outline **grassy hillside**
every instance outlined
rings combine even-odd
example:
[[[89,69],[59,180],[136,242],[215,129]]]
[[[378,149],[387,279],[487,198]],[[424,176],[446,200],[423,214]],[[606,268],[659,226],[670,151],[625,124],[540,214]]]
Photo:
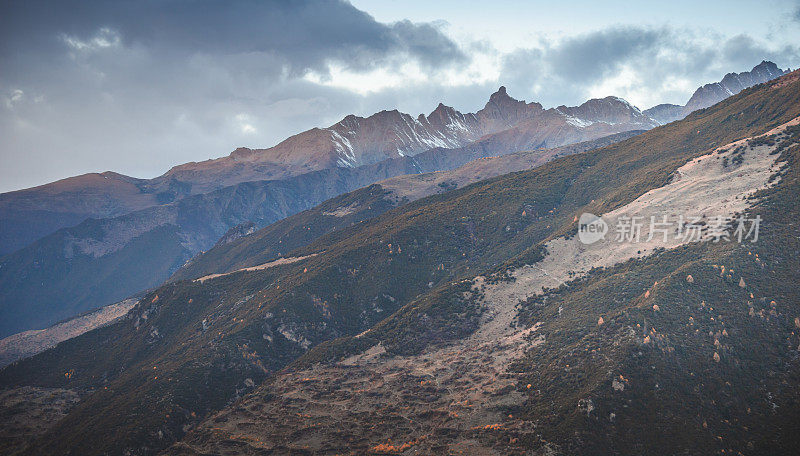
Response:
[[[546,342],[517,364],[515,370],[522,374],[518,389],[529,396],[526,406],[509,413],[538,421],[542,440],[527,442],[531,447],[540,447],[544,441],[556,442],[568,453],[598,454],[612,449],[619,454],[795,454],[800,448],[800,377],[798,327],[795,320],[800,314],[800,235],[798,199],[800,195],[800,146],[785,150],[780,159],[790,166],[777,187],[761,194],[762,201],[748,212],[764,219],[758,243],[695,244],[603,271],[528,302],[523,307],[523,322],[545,322],[540,331]],[[588,415],[575,407],[577,401],[591,399],[595,409]],[[615,380],[625,385],[621,390],[611,387]],[[800,140],[800,129],[795,129],[795,141]],[[596,325],[601,316],[607,323]]]
[[[438,342],[431,328],[455,340],[465,333],[452,332],[431,317],[440,314],[463,324],[471,321],[484,296],[480,290],[463,299],[472,282],[462,282],[425,296],[359,338],[347,338],[319,346],[243,400],[211,418],[167,452],[174,455],[221,454],[257,454],[273,450],[290,453],[311,445],[311,454],[323,447],[328,453],[369,454],[452,454],[470,446],[503,454],[796,454],[800,448],[798,410],[800,404],[798,319],[800,248],[796,201],[800,193],[800,145],[784,149],[779,161],[789,166],[776,188],[761,192],[748,215],[764,219],[758,243],[691,244],[595,272],[522,303],[517,333],[535,324],[535,342],[506,372],[493,372],[491,360],[503,351],[478,353],[457,343],[441,345],[417,357],[392,356],[419,352],[417,341]],[[335,365],[328,361],[359,353],[360,361]],[[469,423],[475,416],[492,417],[491,425]],[[369,356],[377,347],[385,348],[390,355]],[[455,369],[468,371],[454,382],[450,375]],[[453,389],[469,400],[453,401]],[[800,128],[795,127],[792,142],[800,142]],[[479,359],[478,368],[463,361]]]
[[[307,244],[329,232],[342,229],[380,215],[398,204],[378,185],[371,186],[333,198],[313,208],[294,215],[270,225],[250,235],[230,243],[219,245],[195,258],[170,277],[170,281],[192,279],[210,274],[228,272],[265,263]]]
[[[89,393],[84,400],[28,450],[32,454],[97,454],[127,451],[150,455],[165,447],[213,410],[223,407],[313,346],[338,337],[357,334],[382,322],[378,332],[396,352],[420,350],[429,341],[462,336],[470,331],[475,312],[460,305],[458,279],[537,258],[541,242],[572,229],[574,216],[582,211],[602,213],[626,203],[650,189],[663,185],[680,165],[716,146],[762,132],[800,115],[800,84],[796,80],[780,87],[760,85],[685,119],[600,150],[562,158],[533,170],[503,176],[404,205],[358,225],[331,232],[285,256],[316,255],[301,262],[260,271],[236,273],[202,283],[186,281],[166,285],[147,296],[127,320],[91,332],[0,371],[0,386],[34,385],[75,388]],[[423,312],[432,330],[416,335],[409,323]],[[400,309],[395,319],[385,319]]]
[[[109,219],[88,219],[74,227],[61,229],[20,250],[0,258],[0,337],[26,330],[46,327],[58,321],[120,300],[160,284],[199,251],[210,248],[230,228],[248,220],[263,226],[313,206],[335,195],[341,194],[390,176],[419,172],[419,165],[409,158],[361,168],[324,170],[281,181],[247,182],[206,194],[189,196],[167,205],[157,206]]]

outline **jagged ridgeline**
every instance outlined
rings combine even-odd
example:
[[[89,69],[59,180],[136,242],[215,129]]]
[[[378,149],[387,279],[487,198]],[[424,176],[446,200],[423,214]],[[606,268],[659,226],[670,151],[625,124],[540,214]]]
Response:
[[[185,438],[169,451],[176,454],[264,454],[264,442],[215,431],[215,420],[272,407],[271,381],[255,387],[283,368],[312,369],[382,342],[388,356],[420,353],[424,348],[467,337],[477,328],[481,312],[479,293],[466,298],[472,277],[540,260],[544,241],[575,231],[574,217],[584,211],[601,214],[630,202],[649,190],[666,185],[677,168],[721,145],[765,132],[800,115],[800,82],[797,73],[754,87],[683,119],[608,147],[558,159],[533,170],[501,176],[395,208],[362,223],[333,231],[284,255],[299,260],[199,281],[187,280],[168,284],[147,295],[126,319],[68,341],[44,353],[12,365],[0,372],[3,387],[30,386],[75,390],[83,399],[44,434],[32,436],[26,454],[154,454]],[[540,321],[560,307],[575,310],[574,318],[543,324],[549,351],[534,350],[519,361],[520,382],[512,389],[528,396],[524,405],[508,411],[508,419],[537,419],[538,430],[514,433],[511,422],[457,433],[451,438],[480,441],[483,446],[501,445],[510,452],[554,446],[568,453],[612,448],[621,453],[646,453],[660,444],[670,452],[708,452],[731,448],[783,452],[796,439],[797,381],[796,351],[791,351],[791,312],[796,312],[797,257],[797,234],[791,206],[797,199],[797,149],[789,147],[780,152],[789,170],[757,209],[776,226],[755,253],[733,247],[691,246],[593,274],[571,287],[521,305],[521,321]],[[379,441],[363,441],[369,420],[353,422],[352,435],[344,423],[331,452],[346,447],[377,451],[408,448],[436,438],[419,434],[397,447]],[[661,338],[643,348],[641,330],[625,331],[645,321]],[[720,362],[703,363],[709,341],[724,344]],[[754,313],[776,311],[771,321],[750,317],[744,292],[752,292]],[[621,375],[628,396],[613,396],[611,375]],[[651,287],[656,280],[662,288],[649,293],[645,306],[631,290]],[[303,450],[290,441],[272,450],[287,453]],[[255,389],[256,394],[204,422],[214,412],[224,409]],[[732,340],[714,337],[723,320]],[[712,263],[737,271],[730,277],[711,267]],[[652,304],[678,309],[653,315]],[[675,429],[700,424],[697,430],[676,434]],[[689,315],[697,321],[699,332],[687,326]],[[768,448],[765,441],[774,439],[785,447]],[[685,287],[687,273],[694,276],[694,288]],[[748,276],[746,288],[737,284],[739,274]],[[762,268],[750,259],[755,254],[767,264]],[[714,311],[696,310],[700,300]],[[298,427],[288,439],[303,437]],[[414,403],[413,394],[399,397]],[[607,322],[597,328],[600,314]]]

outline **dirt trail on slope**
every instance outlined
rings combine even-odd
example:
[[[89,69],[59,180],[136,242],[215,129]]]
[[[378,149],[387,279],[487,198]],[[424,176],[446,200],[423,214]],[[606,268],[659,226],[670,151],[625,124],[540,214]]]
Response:
[[[648,241],[650,216],[681,214],[731,217],[747,209],[747,196],[769,185],[769,178],[777,172],[775,144],[747,147],[742,164],[724,166],[724,157],[747,143],[745,139],[719,148],[682,166],[668,185],[651,191],[602,217],[611,228],[626,217],[644,217],[639,243],[618,242],[612,236],[587,246],[576,237],[555,239],[547,244],[548,253],[542,261],[512,271],[513,281],[488,284],[483,277],[477,277],[472,287],[483,289],[485,311],[479,328],[469,337],[445,347],[434,347],[417,356],[387,356],[381,344],[331,366],[318,366],[279,376],[269,386],[270,400],[247,400],[235,408],[219,413],[211,430],[221,443],[212,450],[223,454],[232,449],[246,455],[268,450],[277,452],[306,451],[322,454],[363,454],[367,452],[442,454],[506,454],[524,450],[513,441],[496,442],[491,432],[501,427],[517,435],[535,435],[534,423],[520,420],[505,420],[502,407],[521,403],[526,395],[518,391],[517,376],[508,370],[510,363],[545,340],[537,334],[538,324],[523,329],[515,324],[518,302],[587,273],[593,267],[608,267],[639,256],[649,255],[656,247],[673,248],[689,241],[669,235],[665,242],[660,234]],[[764,135],[779,134],[786,126],[800,124],[800,117]],[[177,448],[190,452],[200,451],[189,443],[179,443]]]

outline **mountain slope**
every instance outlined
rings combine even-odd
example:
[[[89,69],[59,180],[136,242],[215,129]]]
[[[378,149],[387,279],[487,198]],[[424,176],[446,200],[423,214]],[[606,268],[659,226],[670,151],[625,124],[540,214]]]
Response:
[[[63,321],[45,329],[27,331],[10,336],[0,340],[0,368],[18,360],[29,357],[53,347],[62,342],[123,317],[136,303],[136,299],[129,299],[124,301],[106,306],[95,311],[80,315],[69,320]]]
[[[164,286],[146,296],[124,321],[90,332],[0,371],[0,384],[7,387],[35,384],[45,387],[71,387],[84,393],[86,398],[28,449],[29,454],[92,454],[133,452],[151,455],[177,439],[209,413],[222,408],[314,346],[340,336],[354,336],[371,329],[365,336],[331,342],[309,354],[303,366],[316,360],[331,360],[330,353],[357,353],[372,346],[378,337],[391,355],[416,355],[430,345],[465,338],[481,327],[480,289],[471,293],[474,276],[538,262],[544,257],[543,243],[574,230],[574,218],[582,212],[605,213],[628,204],[650,190],[664,186],[681,166],[721,145],[771,129],[800,115],[800,81],[792,75],[774,84],[755,87],[680,122],[661,127],[602,149],[560,158],[532,170],[503,176],[409,203],[356,226],[332,232],[286,256],[307,258],[293,263],[260,270],[230,274],[202,282],[185,281]],[[263,452],[259,442],[232,438],[203,425],[211,434],[201,432],[174,451],[190,451],[203,442],[238,452]],[[267,385],[258,393],[268,406],[273,395]],[[399,374],[411,384],[425,380]],[[502,273],[492,282],[505,282]],[[300,436],[309,430],[293,428]],[[400,421],[386,422],[386,429]]]
[[[660,124],[666,124],[684,117],[682,114],[684,107],[679,105],[666,103],[664,104],[660,104],[643,111],[643,113],[656,121]]]
[[[289,217],[238,240],[218,245],[195,258],[175,273],[171,280],[192,279],[210,274],[226,273],[272,261],[281,255],[308,244],[323,235],[375,217],[400,204],[464,186],[477,181],[516,171],[531,169],[559,156],[564,156],[601,147],[627,139],[642,132],[633,131],[609,136],[594,140],[557,148],[522,152],[471,161],[455,170],[405,175],[387,179],[369,187],[331,199],[312,209]]]
[[[159,285],[198,251],[211,247],[231,227],[251,220],[262,226],[314,205],[331,197],[371,183],[378,176],[385,177],[417,171],[415,164],[409,160],[399,160],[371,169],[330,169],[302,175],[288,180],[244,183],[207,194],[188,197],[167,205],[157,206],[110,219],[88,219],[76,227],[62,229],[21,250],[0,259],[0,334],[9,335],[22,330],[44,328],[58,321],[104,305],[119,301],[141,291]]]
[[[366,118],[351,115],[329,128],[317,128],[294,136],[269,149],[239,149],[229,156],[200,163],[190,163],[173,168],[166,175],[181,181],[191,181],[195,187],[212,188],[248,180],[264,179],[250,168],[255,165],[270,164],[301,168],[307,171],[336,167],[355,167],[377,163],[387,159],[412,156],[434,148],[459,148],[489,135],[504,131],[526,122],[537,121],[548,148],[588,139],[589,134],[583,132],[591,123],[602,122],[614,128],[607,128],[607,134],[631,130],[652,128],[656,123],[622,100],[609,98],[604,101],[605,110],[592,112],[586,107],[595,103],[591,100],[578,107],[563,109],[574,110],[575,116],[562,113],[557,110],[544,110],[540,104],[516,100],[508,95],[505,87],[500,87],[498,91],[492,94],[484,107],[475,113],[463,114],[441,103],[429,116],[420,115],[417,119],[398,111],[382,111]],[[577,122],[573,120],[583,113],[592,114],[592,120]]]
[[[0,255],[15,251],[60,228],[75,225],[89,217],[111,217],[159,204],[157,194],[142,193],[140,186],[143,181],[114,173],[108,172],[100,174],[95,173],[69,178],[34,188],[0,194]]]
[[[748,72],[726,74],[720,82],[705,85],[697,89],[684,107],[682,113],[685,116],[694,111],[708,107],[721,101],[730,96],[738,93],[744,89],[762,83],[769,81],[788,73],[788,70],[781,70],[772,62],[763,61]]]
[[[246,221],[262,226],[315,205],[331,197],[397,174],[453,169],[472,159],[522,150],[552,148],[658,124],[646,114],[617,97],[590,100],[579,106],[544,110],[539,104],[514,100],[501,87],[477,113],[464,115],[441,104],[429,116],[416,119],[396,111],[385,111],[364,119],[350,116],[328,129],[317,129],[292,137],[274,148],[257,151],[242,148],[222,159],[179,166],[157,179],[142,180],[111,173],[80,176],[33,189],[0,195],[0,219],[9,248],[25,244],[53,229],[89,217],[99,217],[52,234],[0,259],[0,321],[0,337],[22,330],[43,328],[57,321],[120,300],[162,282],[189,258],[208,248],[230,228]],[[775,74],[774,64],[764,63],[738,80],[742,84]],[[251,185],[241,182],[259,180],[267,176],[276,177],[280,180]],[[435,145],[455,145],[465,143],[463,147],[424,150]],[[330,183],[317,188],[307,185],[315,178]],[[350,169],[360,163],[370,163],[388,156],[396,157]]]
[[[606,124],[606,134],[638,129],[646,129],[684,117],[691,111],[709,106],[749,86],[775,78],[785,73],[770,62],[763,62],[748,72],[727,74],[722,81],[698,88],[686,106],[659,105],[642,112],[615,97],[588,101],[580,106],[545,110],[537,103],[527,103],[510,98],[503,87],[492,95],[484,107],[475,113],[463,114],[440,103],[430,115],[415,118],[397,111],[384,111],[365,118],[351,115],[328,128],[317,128],[295,135],[269,149],[238,148],[227,157],[176,166],[163,175],[153,179],[137,179],[111,172],[87,174],[32,188],[0,195],[0,254],[13,252],[60,228],[72,226],[88,218],[105,218],[118,216],[151,206],[172,202],[189,195],[204,193],[243,182],[285,179],[312,171],[332,167],[351,167],[374,163],[388,158],[413,155],[437,147],[458,148],[488,135],[510,129],[524,122],[540,122],[542,131],[552,131],[568,120],[567,129],[580,129],[598,123]],[[544,137],[544,147],[554,147],[590,138],[587,134],[571,139],[567,133],[560,141]]]

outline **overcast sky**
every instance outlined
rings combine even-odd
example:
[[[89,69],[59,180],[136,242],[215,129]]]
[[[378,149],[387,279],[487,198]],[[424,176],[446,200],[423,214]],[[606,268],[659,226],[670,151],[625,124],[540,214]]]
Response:
[[[379,110],[396,108],[414,115],[431,112],[440,101],[464,111],[477,111],[499,85],[507,85],[510,96],[551,106],[579,104],[589,98],[616,94],[643,109],[664,102],[684,104],[697,86],[720,79],[727,72],[748,70],[765,58],[792,70],[800,65],[800,4],[796,1],[674,1],[637,7],[635,1],[568,2],[387,0],[325,1],[100,1],[30,0],[14,2],[0,0],[0,192],[28,187],[87,172],[111,170],[138,177],[155,177],[176,164],[226,155],[238,146],[268,147],[293,134],[315,126],[329,126],[347,114],[368,115]]]

